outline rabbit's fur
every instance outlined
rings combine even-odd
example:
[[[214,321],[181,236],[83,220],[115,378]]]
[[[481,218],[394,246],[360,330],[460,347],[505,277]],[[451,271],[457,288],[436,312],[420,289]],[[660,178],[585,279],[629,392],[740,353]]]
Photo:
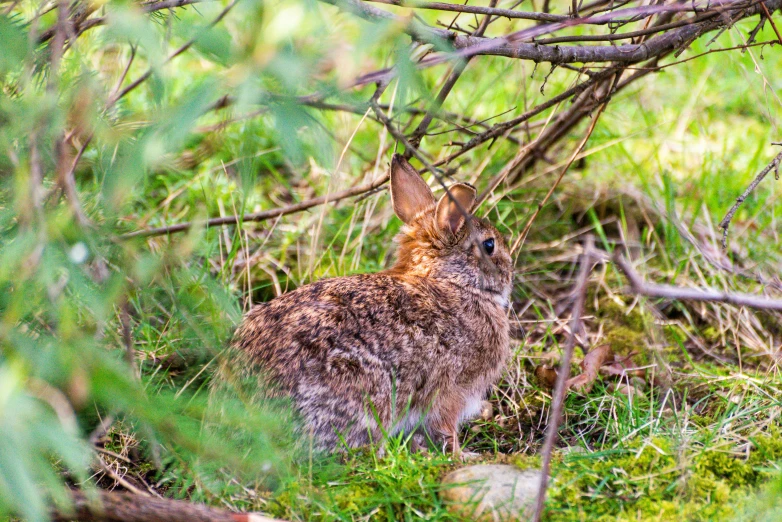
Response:
[[[437,442],[458,454],[457,430],[460,422],[477,414],[485,394],[498,377],[509,354],[509,325],[506,311],[511,290],[512,262],[504,239],[491,224],[465,214],[475,203],[475,188],[457,183],[438,202],[416,170],[397,154],[391,166],[391,195],[395,213],[406,223],[397,237],[398,254],[395,266],[383,272],[320,280],[250,309],[236,333],[234,344],[250,370],[271,385],[275,392],[291,398],[320,449],[334,450],[344,442],[349,448],[382,441],[384,435],[422,428]],[[488,255],[485,240],[494,239],[494,251]]]

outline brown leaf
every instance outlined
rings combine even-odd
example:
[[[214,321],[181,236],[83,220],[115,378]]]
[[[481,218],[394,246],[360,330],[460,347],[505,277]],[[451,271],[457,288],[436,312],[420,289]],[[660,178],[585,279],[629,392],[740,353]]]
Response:
[[[566,388],[583,393],[588,393],[591,389],[598,375],[599,369],[604,365],[613,362],[614,358],[613,352],[608,344],[604,344],[592,349],[585,357],[580,365],[583,373],[570,379],[566,383]]]
[[[645,378],[646,376],[646,369],[638,369],[631,358],[639,352],[633,352],[622,359],[616,359],[600,368],[600,374],[604,376],[615,376],[622,377],[627,376]]]
[[[546,365],[540,365],[535,368],[535,375],[540,385],[541,386],[547,389],[553,389],[555,385],[557,377],[557,373],[556,369]]]

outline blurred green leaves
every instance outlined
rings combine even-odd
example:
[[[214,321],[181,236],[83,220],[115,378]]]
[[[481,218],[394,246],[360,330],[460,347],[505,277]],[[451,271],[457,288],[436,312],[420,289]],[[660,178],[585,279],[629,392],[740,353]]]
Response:
[[[20,364],[3,364],[0,368],[0,436],[3,442],[0,446],[0,513],[15,513],[31,521],[48,519],[48,495],[42,494],[42,490],[51,494],[61,503],[65,501],[64,492],[59,486],[61,481],[60,470],[67,469],[73,472],[73,477],[80,481],[85,480],[89,454],[86,444],[79,436],[76,419],[67,399],[61,392],[42,381],[30,379]]]
[[[262,408],[229,386],[214,387],[211,376],[241,314],[236,288],[224,283],[231,271],[211,265],[214,234],[196,231],[175,245],[119,241],[120,233],[178,218],[215,214],[212,177],[226,177],[226,189],[239,208],[277,204],[253,194],[256,186],[274,186],[291,167],[309,168],[308,160],[326,169],[334,168],[334,140],[317,116],[300,104],[297,96],[335,91],[341,61],[358,59],[362,52],[332,55],[320,38],[336,41],[344,30],[327,26],[320,3],[243,0],[228,10],[229,2],[204,2],[182,8],[157,9],[154,4],[110,0],[98,10],[84,1],[67,4],[70,26],[58,27],[59,3],[44,9],[28,0],[5,7],[0,23],[0,385],[0,518],[11,514],[35,521],[48,519],[51,503],[67,504],[69,487],[90,488],[98,465],[91,445],[97,432],[107,431],[100,444],[113,443],[118,432],[133,443],[149,479],[165,486],[171,495],[209,500],[243,484],[270,484],[286,473],[297,450],[286,407]],[[220,129],[260,109],[262,125],[249,120],[224,136]],[[182,194],[186,212],[168,216],[170,198]],[[173,357],[187,362],[175,371],[163,363]],[[239,242],[228,251],[233,260],[244,253]],[[63,54],[57,69],[49,67],[55,52]],[[141,370],[139,377],[128,363],[129,353]],[[114,426],[100,428],[108,418]],[[380,38],[397,38],[385,31]],[[357,70],[353,63],[342,71]]]
[[[28,50],[28,38],[20,23],[17,23],[19,19],[12,19],[6,16],[0,16],[0,42],[2,42],[2,52],[0,52],[0,77],[10,71],[18,69],[20,65],[24,63]]]

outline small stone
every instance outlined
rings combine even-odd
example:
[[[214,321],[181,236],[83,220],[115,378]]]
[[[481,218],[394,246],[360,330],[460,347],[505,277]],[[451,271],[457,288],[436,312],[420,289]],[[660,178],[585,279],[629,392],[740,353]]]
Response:
[[[460,468],[448,474],[442,481],[443,488],[440,492],[440,496],[446,503],[449,510],[458,515],[477,522],[492,522],[501,520],[514,521],[526,520],[533,515],[541,478],[540,471],[532,469],[522,470],[510,465],[492,464],[483,464]]]

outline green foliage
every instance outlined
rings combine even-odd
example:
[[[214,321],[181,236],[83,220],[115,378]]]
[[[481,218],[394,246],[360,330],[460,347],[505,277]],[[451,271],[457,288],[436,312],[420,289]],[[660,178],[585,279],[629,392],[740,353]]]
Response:
[[[105,25],[70,43],[60,62],[49,62],[56,37],[30,49],[29,42],[49,30],[56,32],[56,16],[40,16],[33,34],[29,24],[37,4],[22,1],[11,6],[13,17],[0,17],[0,78],[4,95],[0,98],[0,245],[0,437],[0,517],[14,513],[32,521],[49,518],[48,499],[67,504],[66,484],[89,484],[90,469],[102,471],[87,439],[106,419],[135,441],[135,450],[150,461],[145,471],[173,496],[208,499],[227,493],[237,479],[271,485],[285,475],[295,451],[288,415],[239,400],[234,394],[209,393],[209,377],[240,316],[235,293],[220,281],[226,275],[210,269],[213,243],[201,241],[198,230],[177,248],[149,251],[145,245],[118,239],[120,231],[140,225],[138,211],[161,202],[175,191],[187,191],[195,208],[203,204],[204,186],[193,186],[180,166],[183,152],[205,146],[218,148],[193,132],[197,126],[216,122],[212,107],[223,94],[236,90],[254,97],[271,95],[268,82],[297,83],[294,71],[278,63],[313,57],[292,45],[288,35],[279,35],[271,48],[265,36],[278,29],[262,16],[228,19],[233,32],[211,22],[225,6],[205,3],[201,13],[187,8],[182,16],[144,14],[138,5],[118,2],[105,5]],[[301,157],[326,157],[331,151],[309,114],[281,98],[265,128],[267,150],[282,144],[291,159],[296,146]],[[274,160],[248,157],[241,166],[245,185],[255,184],[259,169],[284,164],[279,153]],[[182,372],[169,372],[160,362],[178,354],[192,364]],[[167,56],[192,42],[181,68],[171,69]],[[68,168],[81,147],[84,160],[73,173]],[[242,2],[243,8],[264,11],[260,2]],[[140,367],[140,377],[127,363],[129,353]],[[258,51],[268,58],[254,62]],[[236,201],[243,209],[246,195]]]

